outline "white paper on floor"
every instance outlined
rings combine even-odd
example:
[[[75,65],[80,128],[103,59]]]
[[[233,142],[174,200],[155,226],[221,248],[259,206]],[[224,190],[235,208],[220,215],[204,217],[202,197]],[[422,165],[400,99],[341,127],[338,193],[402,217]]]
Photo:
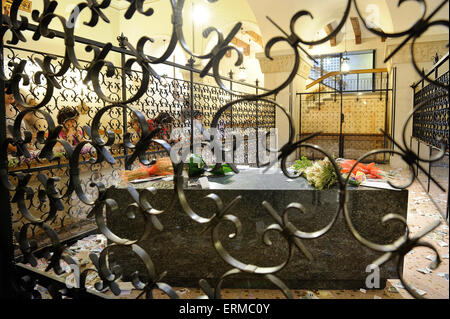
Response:
[[[448,244],[442,241],[438,241],[438,244],[442,247],[448,247]]]
[[[423,290],[417,288],[411,285],[409,286],[414,290],[421,296],[425,295],[427,292]],[[400,283],[398,283],[394,285],[396,288],[405,289],[405,287]]]
[[[417,271],[422,273],[427,274],[432,273],[432,269],[431,271],[428,267],[424,269],[422,268],[417,269]]]
[[[413,287],[413,288],[417,293],[418,294],[421,296],[425,295],[427,292],[423,290]]]

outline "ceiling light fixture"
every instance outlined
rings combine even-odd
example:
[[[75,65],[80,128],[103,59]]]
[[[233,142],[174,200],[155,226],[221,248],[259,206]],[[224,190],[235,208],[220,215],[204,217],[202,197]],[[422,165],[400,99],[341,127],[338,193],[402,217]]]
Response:
[[[350,60],[347,53],[346,38],[347,30],[346,32],[347,27],[347,24],[345,24],[344,33],[344,40],[345,52],[341,60],[341,72],[346,73],[348,73],[350,70]]]
[[[247,75],[245,66],[243,66],[239,68],[239,72],[237,76],[238,81],[243,82],[245,82],[247,79]]]
[[[344,73],[348,73],[350,70],[350,66],[349,61],[351,60],[347,57],[343,57],[342,59],[341,70]]]

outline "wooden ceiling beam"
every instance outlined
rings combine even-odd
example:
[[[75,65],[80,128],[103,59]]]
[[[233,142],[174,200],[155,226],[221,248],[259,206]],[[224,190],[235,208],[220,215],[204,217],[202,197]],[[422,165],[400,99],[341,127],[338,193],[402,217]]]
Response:
[[[359,19],[358,17],[351,17],[351,21],[355,37],[355,44],[358,45],[362,43],[361,34],[361,30],[360,26]]]
[[[381,28],[375,28],[374,30],[378,31],[379,32],[383,32]],[[381,37],[381,41],[384,42],[386,41],[386,37]]]
[[[250,54],[250,44],[247,43],[243,41],[238,38],[235,37],[231,42],[232,43],[238,47],[240,47],[244,49],[243,53],[245,56],[249,56]]]
[[[333,25],[332,27],[331,23],[324,27],[326,33],[328,34],[326,35],[330,35],[334,30]],[[334,37],[330,39],[330,46],[332,47],[336,46],[336,37]]]
[[[262,47],[263,47],[263,41],[262,36],[257,33],[253,31],[245,31],[245,33],[251,37],[256,43]]]

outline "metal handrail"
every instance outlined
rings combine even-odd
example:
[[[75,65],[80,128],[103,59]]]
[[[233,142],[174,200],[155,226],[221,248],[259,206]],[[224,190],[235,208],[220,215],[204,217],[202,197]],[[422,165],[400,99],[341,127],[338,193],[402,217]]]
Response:
[[[448,52],[435,64],[434,64],[432,68],[426,73],[425,73],[424,77],[427,77],[433,73],[445,63],[449,58],[449,52]],[[411,85],[411,86],[414,90],[419,84],[423,82],[423,79],[421,79]]]
[[[306,86],[306,90],[320,83],[326,79],[333,76],[337,75],[356,74],[377,73],[384,73],[388,72],[388,68],[377,68],[375,69],[369,69],[353,70],[348,72],[336,71],[331,72],[314,81]]]

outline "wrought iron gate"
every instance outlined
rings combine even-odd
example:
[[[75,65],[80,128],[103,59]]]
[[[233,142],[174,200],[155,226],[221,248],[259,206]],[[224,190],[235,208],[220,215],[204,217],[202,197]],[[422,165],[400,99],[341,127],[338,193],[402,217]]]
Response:
[[[117,179],[118,167],[131,168],[139,162],[147,166],[155,154],[170,154],[170,145],[155,138],[158,130],[149,132],[145,117],[152,117],[163,110],[178,116],[184,100],[169,99],[169,95],[187,98],[193,107],[200,105],[195,99],[196,90],[203,100],[202,108],[207,110],[211,128],[217,128],[220,117],[230,113],[232,123],[242,123],[254,116],[260,129],[270,128],[274,122],[274,108],[284,108],[268,98],[286,88],[296,75],[300,62],[299,50],[304,45],[317,45],[328,41],[342,30],[353,5],[364,22],[356,1],[344,1],[345,12],[337,28],[325,38],[312,42],[303,40],[293,30],[269,41],[266,47],[266,55],[270,56],[271,49],[277,42],[286,42],[292,47],[295,58],[294,67],[285,82],[273,90],[263,90],[254,86],[255,93],[240,93],[225,86],[219,72],[219,65],[228,50],[236,51],[240,65],[243,54],[229,43],[242,27],[238,22],[226,37],[216,28],[209,28],[206,33],[217,32],[219,40],[210,53],[195,55],[186,43],[182,30],[184,0],[171,0],[173,33],[166,52],[158,59],[145,56],[143,47],[152,40],[143,36],[135,45],[122,37],[120,47],[75,36],[74,25],[81,11],[90,11],[92,20],[84,22],[89,27],[96,27],[100,19],[109,22],[104,10],[110,6],[111,0],[83,0],[70,14],[70,19],[56,14],[57,1],[43,0],[45,10],[32,12],[33,22],[17,15],[22,0],[13,0],[9,16],[2,15],[0,34],[9,38],[7,47],[1,44],[0,90],[13,94],[18,111],[8,119],[4,93],[0,99],[0,138],[2,150],[0,154],[1,202],[0,243],[0,287],[2,296],[31,298],[40,295],[34,288],[35,281],[47,286],[54,298],[106,297],[100,293],[86,289],[85,280],[89,272],[97,272],[101,279],[95,289],[101,291],[108,287],[115,295],[120,293],[117,283],[120,272],[118,265],[109,264],[107,258],[109,248],[116,245],[123,246],[138,255],[146,266],[148,279],[143,282],[137,273],[133,283],[147,298],[151,298],[153,289],[161,289],[172,298],[179,297],[169,285],[162,282],[163,270],[156,271],[148,253],[139,246],[139,242],[113,236],[103,221],[104,210],[117,210],[115,199],[105,197],[106,184]],[[397,260],[400,269],[405,254],[414,247],[425,246],[435,250],[437,259],[433,266],[437,266],[440,260],[436,250],[420,239],[440,224],[432,222],[419,237],[410,238],[404,218],[393,213],[386,215],[384,221],[399,222],[405,226],[405,235],[392,244],[382,245],[367,240],[355,229],[347,209],[347,179],[341,178],[336,161],[331,161],[340,178],[336,189],[338,209],[330,225],[314,232],[302,232],[289,222],[287,213],[291,208],[302,212],[301,205],[290,205],[280,216],[267,201],[261,204],[275,222],[265,229],[262,236],[266,244],[270,247],[269,232],[278,232],[288,243],[289,258],[276,266],[268,267],[246,264],[236,259],[224,249],[216,233],[217,227],[223,223],[232,223],[238,233],[241,228],[238,218],[233,215],[233,206],[241,199],[237,196],[231,203],[223,203],[214,193],[209,196],[217,205],[217,213],[207,218],[198,215],[183,195],[183,163],[173,164],[175,170],[173,201],[178,201],[186,214],[196,222],[208,226],[218,257],[231,267],[213,288],[204,280],[199,283],[207,298],[219,298],[223,280],[238,273],[246,273],[266,279],[280,289],[286,297],[293,298],[289,289],[276,275],[291,261],[293,250],[300,249],[306,256],[310,255],[299,240],[313,240],[327,233],[333,226],[337,216],[342,214],[355,240],[367,247],[384,255],[374,263],[380,265],[391,259]],[[70,288],[48,272],[61,273],[60,261],[64,260],[74,268],[79,269],[77,262],[63,252],[74,238],[63,239],[54,228],[56,224],[64,225],[69,216],[78,216],[82,220],[70,231],[77,236],[84,226],[83,219],[95,217],[96,228],[112,242],[98,254],[90,254],[95,268],[79,274],[80,287]],[[174,65],[190,72],[191,80],[187,81],[159,76],[151,66],[162,63],[172,65],[168,60],[178,43],[193,58],[208,61],[202,70]],[[81,115],[86,115],[86,120],[75,125],[84,129],[85,140],[75,146],[59,137],[65,123],[55,123],[51,113],[65,106],[75,106]],[[406,37],[414,41],[431,26],[438,24],[448,26],[448,21],[430,22],[432,17],[449,1],[443,1],[437,10],[428,15],[424,1],[424,16],[410,29],[398,34],[387,34],[366,26],[370,32],[383,37]],[[307,142],[318,133],[295,140],[292,120],[285,114],[290,120],[290,140],[279,151],[282,169],[287,176],[286,159],[300,147],[312,149],[332,159],[328,152]],[[22,56],[20,45],[27,41],[38,41],[43,38],[64,40],[65,54],[59,57],[47,52],[28,52]],[[360,159],[377,154],[398,154],[409,165],[426,172],[420,164],[422,160],[404,144],[399,151],[384,149],[369,152]],[[129,212],[144,215],[148,227],[158,227],[155,212],[150,203],[137,197]],[[152,16],[153,9],[144,10],[144,0],[128,0],[127,20],[137,15]],[[49,262],[45,274],[24,269],[23,262],[35,265],[38,253],[44,255]],[[195,84],[192,79],[193,72],[199,72],[201,76],[213,76],[220,89]],[[79,60],[74,43],[86,44],[86,51],[94,53],[91,61]],[[29,129],[21,129],[29,116],[36,116],[35,136]],[[81,79],[88,89],[82,94],[74,91],[69,84]],[[116,67],[109,59],[114,52],[122,55],[122,66]],[[132,132],[127,121],[133,117],[141,132]],[[448,91],[448,85],[429,79],[418,70],[423,78]],[[407,290],[414,296],[420,298],[413,288],[405,282],[400,272],[400,277]],[[48,29],[51,22],[61,23],[62,32]],[[292,19],[291,26],[308,12],[300,11]],[[9,167],[8,148],[17,154]],[[26,69],[31,66],[36,67],[33,76],[28,75]],[[20,260],[15,259],[14,248],[20,249]],[[66,207],[68,213],[65,217],[57,214]],[[35,163],[44,164],[45,174]],[[407,188],[414,180],[396,188]],[[104,180],[105,168],[111,169]],[[33,155],[31,143],[38,152]],[[133,71],[136,64],[141,72]],[[230,163],[236,174],[240,172]],[[147,103],[157,107],[149,109]],[[396,49],[386,60],[396,54]],[[441,154],[432,160],[442,158]]]
[[[311,141],[328,150],[337,158],[359,158],[371,149],[389,148],[388,138],[378,130],[382,129],[390,133],[389,122],[392,118],[393,111],[392,102],[396,96],[390,84],[391,75],[386,70],[374,71],[378,70],[360,70],[355,72],[365,71],[370,74],[369,80],[360,77],[360,72],[353,78],[347,79],[348,75],[344,73],[329,77],[318,83],[318,89],[312,92],[298,93],[300,113],[299,124],[300,138],[305,137],[317,130],[321,130],[322,134]],[[389,160],[384,153],[372,158],[366,158],[367,161],[376,161],[384,164]],[[314,151],[303,154],[314,158]],[[395,68],[391,77],[395,79]]]
[[[442,216],[448,221],[449,217],[449,193],[448,189],[449,179],[449,152],[448,148],[449,142],[449,98],[448,91],[442,88],[429,84],[425,85],[425,81],[420,81],[413,85],[414,95],[414,107],[421,107],[413,116],[413,130],[410,142],[410,147],[416,151],[419,156],[421,152],[426,151],[424,157],[428,156],[432,159],[439,153],[442,145],[446,145],[445,155],[441,160],[428,163],[428,172],[429,176],[422,174],[416,169],[418,180],[440,211]],[[448,85],[449,81],[449,72],[448,70],[449,58],[448,54],[440,59],[436,59],[436,63],[432,70],[428,72],[428,75],[441,82]],[[446,186],[446,190],[443,191],[432,182],[431,176]]]

